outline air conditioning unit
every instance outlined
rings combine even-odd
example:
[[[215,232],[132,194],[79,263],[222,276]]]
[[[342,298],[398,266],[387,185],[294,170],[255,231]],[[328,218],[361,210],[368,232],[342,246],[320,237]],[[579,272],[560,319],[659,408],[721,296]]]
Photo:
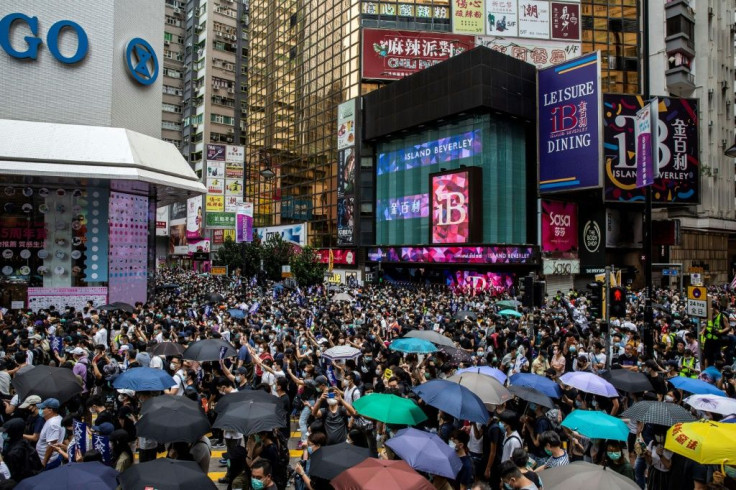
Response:
[[[199,25],[195,27],[195,31],[198,33],[202,32],[203,28],[201,25]]]
[[[231,88],[229,90],[228,88],[228,93],[233,94],[234,94],[234,90],[235,89]]]
[[[223,34],[220,32],[216,32],[216,36],[218,37],[222,37]]]
[[[233,138],[231,137],[227,137],[226,140],[227,142],[231,143],[233,142]]]
[[[171,45],[169,44],[171,43],[167,40],[164,40],[164,44],[167,46]]]
[[[174,8],[174,13],[178,15],[179,14],[181,14],[181,9],[179,8]]]
[[[232,134],[234,133],[234,129],[233,128],[229,128],[228,130],[228,134]]]

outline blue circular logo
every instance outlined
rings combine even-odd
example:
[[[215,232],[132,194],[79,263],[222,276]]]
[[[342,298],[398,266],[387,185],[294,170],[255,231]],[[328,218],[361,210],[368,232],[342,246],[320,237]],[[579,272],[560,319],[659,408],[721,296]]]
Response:
[[[157,79],[159,68],[158,61],[155,52],[150,44],[146,41],[140,38],[134,38],[127,45],[125,56],[128,70],[132,77],[138,82],[143,85],[151,85]]]

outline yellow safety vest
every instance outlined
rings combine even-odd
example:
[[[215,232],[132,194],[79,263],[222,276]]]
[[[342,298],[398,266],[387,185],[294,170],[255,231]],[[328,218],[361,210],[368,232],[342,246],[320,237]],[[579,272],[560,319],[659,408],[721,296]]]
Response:
[[[680,375],[684,377],[697,378],[697,374],[694,370],[695,357],[691,357],[689,363],[687,362],[688,358],[683,358],[682,363],[682,367],[680,371]]]
[[[717,330],[714,326],[714,321],[708,321],[706,328],[703,335],[701,335],[701,343],[704,343],[710,340],[710,341],[719,340],[718,333],[717,335]],[[721,312],[715,318],[715,324],[721,325]]]

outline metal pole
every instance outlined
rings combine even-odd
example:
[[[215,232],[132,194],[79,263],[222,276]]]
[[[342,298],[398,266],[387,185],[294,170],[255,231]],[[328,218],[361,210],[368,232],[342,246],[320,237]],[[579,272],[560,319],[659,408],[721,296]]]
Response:
[[[645,300],[643,341],[646,355],[651,357],[653,353],[653,322],[652,299],[654,289],[652,279],[652,197],[651,186],[647,186],[645,196],[645,209],[643,239],[644,252],[643,250],[645,281]],[[647,102],[651,96],[651,82],[649,28],[649,0],[642,0],[642,23],[641,30],[643,38],[642,43],[642,49],[644,61],[644,75],[643,98]]]
[[[612,270],[610,266],[606,266],[605,269],[604,283],[605,307],[605,311],[603,312],[604,321],[608,323],[608,328],[605,334],[605,342],[604,351],[606,354],[606,369],[610,369],[612,354],[611,343],[610,320],[610,283]]]

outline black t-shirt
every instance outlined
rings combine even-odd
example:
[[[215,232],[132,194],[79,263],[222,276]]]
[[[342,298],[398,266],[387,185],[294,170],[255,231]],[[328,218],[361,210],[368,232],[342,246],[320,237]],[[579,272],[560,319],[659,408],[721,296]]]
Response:
[[[320,417],[323,421],[327,439],[327,445],[342,443],[347,439],[347,421],[348,417],[346,409],[341,406],[334,413],[327,408],[320,409]]]
[[[496,452],[493,466],[497,466],[500,465],[501,461],[503,446],[504,432],[500,427],[497,421],[495,421],[486,428],[484,435],[482,447],[483,449],[483,469],[485,472],[485,466],[490,455],[490,447],[493,442],[496,446]]]
[[[667,388],[664,380],[662,376],[658,375],[653,376],[647,375],[648,378],[654,388],[654,392],[658,394],[663,395],[667,393]]]
[[[634,355],[628,355],[624,353],[618,357],[618,363],[622,365],[623,366],[633,366],[637,364],[637,357]]]
[[[669,487],[670,490],[692,490],[694,487],[694,482],[706,483],[708,479],[708,468],[704,465],[699,464],[692,460],[675,453],[672,455],[670,472]]]
[[[372,385],[375,376],[376,363],[372,360],[369,362],[360,362],[357,367],[358,372],[360,373],[361,379],[364,384]]]

